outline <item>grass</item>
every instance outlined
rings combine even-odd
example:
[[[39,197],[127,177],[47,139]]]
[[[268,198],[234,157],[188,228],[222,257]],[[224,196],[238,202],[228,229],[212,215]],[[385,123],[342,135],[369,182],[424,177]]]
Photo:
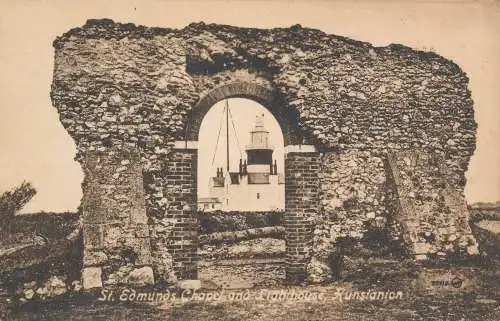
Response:
[[[216,301],[186,300],[177,300],[151,303],[145,302],[102,302],[97,299],[98,295],[83,294],[66,296],[46,302],[32,301],[4,310],[2,320],[153,320],[213,320],[224,321],[243,320],[272,321],[289,320],[450,320],[500,320],[499,268],[495,264],[478,267],[478,278],[482,280],[484,285],[477,290],[445,288],[436,287],[429,291],[420,290],[412,281],[419,277],[415,274],[420,268],[432,273],[434,267],[418,267],[402,262],[394,265],[386,264],[371,264],[361,265],[361,269],[349,272],[342,282],[320,285],[313,285],[289,287],[285,286],[250,289],[248,300],[229,300],[228,293],[236,294],[227,289],[225,293],[226,300]],[[402,291],[403,295],[401,300],[374,301],[366,300],[338,300],[337,290],[352,291]],[[298,292],[308,291],[316,295],[321,294],[323,299],[303,300],[287,300],[257,295],[261,290],[278,292],[286,289]],[[203,293],[220,293],[213,290],[199,290]],[[5,303],[5,298],[0,297],[0,302]],[[177,292],[178,297],[182,292]]]
[[[310,291],[323,291],[326,297],[325,301],[264,301],[253,299],[245,301],[232,301],[216,303],[198,302],[190,302],[175,304],[166,303],[161,305],[142,303],[104,303],[88,298],[84,300],[80,298],[75,298],[61,302],[54,302],[50,304],[25,306],[11,312],[7,315],[5,320],[160,320],[212,320],[225,321],[248,320],[271,320],[275,321],[286,320],[419,320],[500,320],[500,311],[497,306],[471,301],[460,294],[444,294],[432,296],[417,296],[413,294],[400,301],[377,302],[357,301],[340,302],[334,298],[337,286],[331,285],[322,287],[312,286],[304,288]]]

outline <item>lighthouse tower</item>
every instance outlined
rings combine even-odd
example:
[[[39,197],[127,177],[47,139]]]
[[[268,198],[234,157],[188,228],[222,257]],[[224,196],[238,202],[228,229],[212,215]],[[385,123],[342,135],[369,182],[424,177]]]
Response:
[[[256,122],[254,128],[250,133],[251,143],[246,146],[247,160],[247,166],[248,184],[269,184],[271,175],[277,175],[276,161],[273,162],[273,148],[269,141],[269,132],[264,127],[263,116],[257,116]]]

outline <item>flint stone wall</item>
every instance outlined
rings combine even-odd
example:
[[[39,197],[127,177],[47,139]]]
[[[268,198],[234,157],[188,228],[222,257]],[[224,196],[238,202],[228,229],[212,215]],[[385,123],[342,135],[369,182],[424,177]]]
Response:
[[[432,256],[444,257],[450,253],[470,255],[478,254],[478,245],[472,233],[469,223],[469,213],[463,192],[448,182],[450,168],[443,165],[443,161],[440,156],[412,150],[398,153],[388,158],[391,173],[387,174],[389,190],[395,191],[397,195],[391,195],[396,206],[392,216],[401,223],[406,231],[407,244],[410,246],[410,250],[418,257],[425,258]]]
[[[306,250],[307,256],[320,261],[331,248],[331,241],[345,234],[356,236],[363,233],[363,222],[370,220],[385,222],[394,200],[383,193],[388,180],[382,161],[387,153],[415,149],[427,154],[440,156],[447,170],[445,174],[421,170],[432,190],[435,175],[444,175],[452,190],[462,193],[465,183],[465,172],[475,148],[476,125],[467,77],[456,64],[434,53],[414,50],[401,45],[380,47],[296,25],[289,28],[257,29],[200,23],[192,24],[180,30],[122,24],[104,19],[88,21],[83,27],[73,29],[54,40],[55,64],[51,98],[59,113],[61,122],[77,144],[77,161],[83,162],[86,153],[133,148],[137,150],[143,170],[147,215],[150,219],[153,260],[164,269],[162,275],[172,274],[172,250],[167,250],[173,226],[172,217],[196,204],[187,191],[180,201],[172,199],[174,184],[169,174],[177,153],[172,150],[177,140],[197,140],[201,120],[213,103],[228,97],[244,97],[256,100],[269,109],[281,125],[286,145],[306,144],[315,146],[319,152],[318,183],[319,204],[311,218],[315,218],[313,247]]]
[[[84,275],[89,271],[94,271],[98,269],[104,280],[104,285],[112,285],[122,283],[131,283],[130,277],[139,269],[146,267],[151,271],[148,278],[152,278],[152,262],[150,244],[150,233],[146,211],[144,189],[142,175],[142,167],[139,161],[139,156],[133,151],[113,150],[106,153],[94,152],[86,154],[83,164],[85,178],[83,184],[85,192],[82,202],[83,233],[84,245],[83,261]]]

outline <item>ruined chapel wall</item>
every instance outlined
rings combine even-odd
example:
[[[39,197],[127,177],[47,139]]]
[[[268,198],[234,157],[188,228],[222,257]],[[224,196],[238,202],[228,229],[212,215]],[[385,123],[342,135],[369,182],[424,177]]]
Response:
[[[215,25],[193,24],[181,30],[143,27],[101,20],[88,22],[84,27],[73,29],[55,40],[55,64],[51,95],[54,106],[58,109],[61,122],[75,141],[78,151],[77,159],[81,161],[87,152],[96,150],[105,153],[114,148],[133,147],[138,150],[143,168],[148,216],[157,223],[176,211],[179,204],[169,199],[176,183],[167,178],[176,157],[172,148],[175,141],[184,139],[193,110],[205,95],[222,86],[241,81],[260,85],[273,92],[283,112],[293,115],[293,126],[311,144],[329,153],[322,155],[320,180],[325,189],[320,192],[321,211],[327,222],[316,230],[318,234],[325,233],[331,237],[349,232],[357,233],[362,222],[373,219],[383,220],[384,210],[380,191],[384,183],[380,160],[387,151],[415,149],[442,156],[450,183],[457,191],[463,191],[467,166],[475,147],[475,124],[467,77],[456,64],[433,53],[416,51],[400,45],[380,47],[298,26],[264,30]],[[354,208],[349,207],[349,198],[363,193],[363,187],[366,192]],[[345,191],[352,186],[357,186],[353,192]],[[422,172],[432,178],[433,173]]]

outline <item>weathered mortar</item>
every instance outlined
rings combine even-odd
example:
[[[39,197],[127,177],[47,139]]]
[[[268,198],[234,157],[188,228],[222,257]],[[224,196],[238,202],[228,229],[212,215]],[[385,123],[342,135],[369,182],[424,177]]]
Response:
[[[172,190],[179,186],[169,177],[173,160],[172,148],[175,141],[196,139],[201,120],[211,104],[223,98],[239,96],[254,99],[264,104],[277,118],[283,130],[286,145],[313,144],[322,151],[319,180],[321,186],[314,241],[315,258],[321,259],[334,239],[345,234],[357,236],[363,233],[363,222],[370,220],[386,221],[387,211],[383,190],[386,183],[382,160],[386,153],[414,149],[443,158],[446,174],[420,170],[432,190],[437,180],[432,178],[443,176],[460,196],[465,184],[465,172],[475,147],[475,124],[467,77],[456,64],[433,53],[418,51],[399,45],[380,47],[298,26],[265,30],[216,25],[192,24],[181,30],[147,27],[115,23],[109,20],[89,20],[85,26],[71,30],[55,40],[55,66],[51,95],[54,106],[59,110],[61,122],[76,142],[80,162],[88,152],[132,147],[138,150],[144,170],[147,211],[150,220],[153,258],[157,272],[164,279],[175,279],[172,270],[173,247],[166,251],[169,233],[173,233],[174,216],[190,209],[181,209],[186,205],[195,204],[195,192],[186,192],[181,201],[172,199]],[[185,254],[182,259],[191,264],[194,256]]]

